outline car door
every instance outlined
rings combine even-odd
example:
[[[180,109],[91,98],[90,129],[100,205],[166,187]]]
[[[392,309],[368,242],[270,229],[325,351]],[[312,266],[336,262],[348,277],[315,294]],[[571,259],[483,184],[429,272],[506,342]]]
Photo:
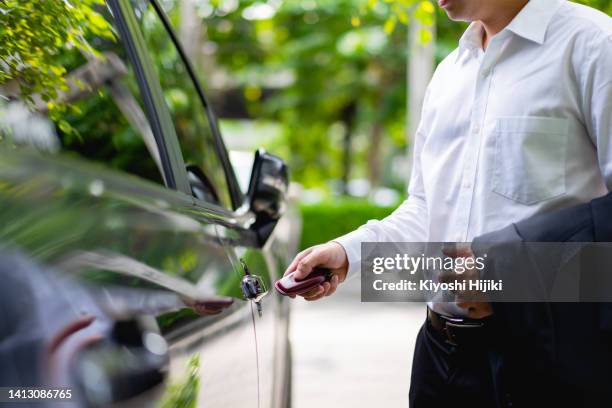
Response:
[[[287,300],[271,289],[274,281],[281,275],[296,247],[294,217],[288,216],[282,218],[264,246],[250,228],[253,216],[244,209],[244,198],[238,186],[212,110],[206,99],[192,66],[186,58],[172,29],[171,22],[180,17],[177,12],[177,2],[133,2],[144,7],[138,13],[145,40],[154,60],[165,58],[166,64],[156,66],[167,105],[174,122],[181,152],[187,171],[187,175],[195,200],[195,206],[203,210],[213,205],[220,208],[229,222],[216,224],[217,230],[235,267],[247,267],[245,272],[260,278],[266,289],[266,295],[253,305],[256,312],[254,318],[258,351],[259,375],[259,401],[262,407],[286,407],[290,380],[290,353],[288,337],[289,306]],[[201,186],[208,186],[211,193],[207,194]],[[172,14],[172,18],[168,18],[166,13]],[[154,9],[157,15],[150,13]]]
[[[206,406],[254,407],[257,403],[257,364],[252,311],[249,303],[243,299],[240,289],[242,274],[233,270],[214,228],[215,213],[201,213],[196,220],[191,215],[191,201],[179,198],[170,190],[77,160],[64,157],[47,157],[25,151],[5,151],[0,151],[1,211],[0,242],[25,253],[36,261],[62,273],[62,278],[36,281],[45,296],[18,296],[22,314],[51,313],[36,330],[41,330],[41,342],[46,343],[83,316],[92,316],[94,324],[74,335],[66,346],[95,337],[117,349],[137,342],[138,333],[117,336],[117,327],[147,317],[153,317],[168,347],[168,367],[157,367],[167,373],[165,390],[155,399],[168,406],[186,399],[193,405],[206,400]],[[97,348],[79,350],[86,355],[109,382],[120,381],[127,390],[99,401],[97,381],[87,382],[90,376],[80,375],[71,376],[68,355],[59,358],[61,377],[51,378],[83,390],[89,405],[107,405],[121,399],[138,396],[142,376],[149,373],[116,371],[113,367],[102,363],[114,360],[94,358]],[[76,282],[66,290],[59,282],[69,278]]]
[[[100,339],[74,351],[85,360],[83,367],[93,367],[101,376],[76,375],[66,359],[61,371],[66,380],[72,379],[82,392],[81,397],[91,405],[107,405],[119,398],[135,397],[147,390],[142,388],[144,373],[133,368],[147,365],[138,359],[134,366],[126,367],[119,351],[140,344],[139,331],[125,330],[125,322],[148,318],[164,338],[167,350],[158,343],[155,349],[168,357],[168,367],[152,367],[167,373],[166,386],[147,402],[168,406],[255,407],[258,402],[256,346],[251,303],[242,296],[240,285],[243,273],[232,264],[215,226],[225,220],[224,212],[214,205],[195,207],[172,121],[139,28],[134,4],[124,0],[108,0],[109,13],[103,13],[111,24],[108,38],[93,39],[103,57],[70,56],[68,70],[81,85],[77,93],[62,96],[69,107],[58,126],[60,153],[56,156],[41,155],[3,143],[0,147],[1,242],[19,249],[38,262],[51,267],[76,283],[67,286],[57,285],[58,293],[45,291],[43,303],[33,296],[27,305],[41,314],[62,298],[71,307],[63,307],[45,322],[41,335],[51,338],[82,315],[92,315],[96,323],[71,336]],[[101,385],[115,384],[120,393],[101,393]],[[209,185],[201,184],[201,192],[206,196],[211,190]]]
[[[211,212],[216,216],[211,224],[226,258],[226,274],[242,278],[244,272],[242,266],[232,257],[227,244],[219,234],[219,227],[235,221],[227,208],[236,208],[241,199],[235,180],[227,176],[228,165],[227,156],[221,140],[215,136],[216,124],[203,105],[205,101],[191,76],[190,67],[184,63],[182,56],[176,48],[158,3],[141,0],[119,2],[131,36],[140,49],[139,58],[148,68],[148,85],[158,93],[155,103],[158,117],[164,128],[164,143],[175,158],[172,168],[177,194],[183,194],[186,186],[193,203],[191,217],[203,222]],[[225,406],[248,407],[258,403],[259,385],[257,367],[257,345],[255,339],[253,305],[248,301],[243,301],[238,309],[241,311],[225,321],[216,322],[206,330],[202,329],[211,325],[209,321],[191,323],[180,314],[168,318],[179,328],[178,332],[167,330],[167,337],[178,351],[182,351],[184,361],[173,366],[171,372],[180,376],[185,369],[185,364],[192,365],[194,358],[184,351],[200,353],[206,349],[208,357],[208,369],[199,373],[199,383],[204,397],[209,406]],[[240,295],[240,279],[231,284],[232,294],[238,299]]]

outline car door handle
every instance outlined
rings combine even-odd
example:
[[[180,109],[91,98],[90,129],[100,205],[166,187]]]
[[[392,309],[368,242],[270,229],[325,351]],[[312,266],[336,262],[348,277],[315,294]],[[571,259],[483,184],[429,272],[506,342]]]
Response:
[[[143,317],[136,319],[115,322],[110,338],[93,344],[82,350],[77,355],[73,366],[74,382],[87,406],[98,407],[107,406],[136,397],[155,389],[161,389],[165,379],[169,360],[167,343],[159,333],[155,319],[151,317]]]
[[[218,298],[207,299],[197,300],[185,300],[185,303],[193,309],[197,313],[200,315],[215,315],[221,313],[225,309],[229,307],[234,303],[234,299],[229,297],[220,297]]]
[[[264,297],[267,293],[263,280],[259,276],[250,274],[246,275],[242,278],[242,291],[245,298],[258,302]]]
[[[243,270],[245,274],[242,279],[241,286],[243,294],[247,299],[252,300],[257,303],[267,294],[267,288],[266,288],[263,280],[257,275],[251,273],[246,263],[242,258],[240,260]]]

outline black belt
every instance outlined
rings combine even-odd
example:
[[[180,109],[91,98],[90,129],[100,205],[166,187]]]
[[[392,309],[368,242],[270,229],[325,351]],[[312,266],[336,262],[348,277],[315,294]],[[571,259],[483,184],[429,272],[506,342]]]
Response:
[[[488,340],[492,323],[491,324],[492,317],[488,317],[483,319],[474,319],[459,317],[451,317],[440,314],[432,310],[428,306],[427,311],[427,321],[430,327],[440,334],[448,344],[455,346],[474,346],[481,345]]]

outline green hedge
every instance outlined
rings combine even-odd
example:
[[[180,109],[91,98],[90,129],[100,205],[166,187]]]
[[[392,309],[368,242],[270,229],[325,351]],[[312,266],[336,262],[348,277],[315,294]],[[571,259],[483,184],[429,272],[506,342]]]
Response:
[[[391,213],[397,206],[381,207],[373,204],[366,200],[358,199],[343,198],[323,202],[315,204],[302,204],[300,208],[302,216],[303,228],[300,246],[301,249],[314,245],[322,243],[342,235],[355,229],[369,220],[374,219],[382,219]]]

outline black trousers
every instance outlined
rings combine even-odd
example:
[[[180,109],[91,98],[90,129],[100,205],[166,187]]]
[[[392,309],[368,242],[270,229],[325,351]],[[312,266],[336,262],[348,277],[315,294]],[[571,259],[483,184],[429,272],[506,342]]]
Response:
[[[611,383],[606,384],[609,374],[605,376],[599,374],[593,378],[599,378],[598,384],[594,384],[592,380],[583,384],[567,375],[567,368],[547,362],[527,345],[521,345],[511,339],[507,342],[508,332],[501,336],[492,335],[490,341],[471,347],[455,347],[448,344],[443,336],[426,322],[421,329],[417,338],[413,361],[409,396],[410,408],[447,408],[451,407],[488,408],[510,407],[514,408],[573,407],[612,407]],[[582,364],[595,368],[594,362],[584,360]]]
[[[413,361],[409,399],[411,408],[447,408],[451,407],[490,408],[498,406],[498,397],[495,392],[494,377],[489,356],[489,350],[477,347],[462,348],[454,347],[445,342],[444,338],[426,322],[421,328],[417,338]]]

